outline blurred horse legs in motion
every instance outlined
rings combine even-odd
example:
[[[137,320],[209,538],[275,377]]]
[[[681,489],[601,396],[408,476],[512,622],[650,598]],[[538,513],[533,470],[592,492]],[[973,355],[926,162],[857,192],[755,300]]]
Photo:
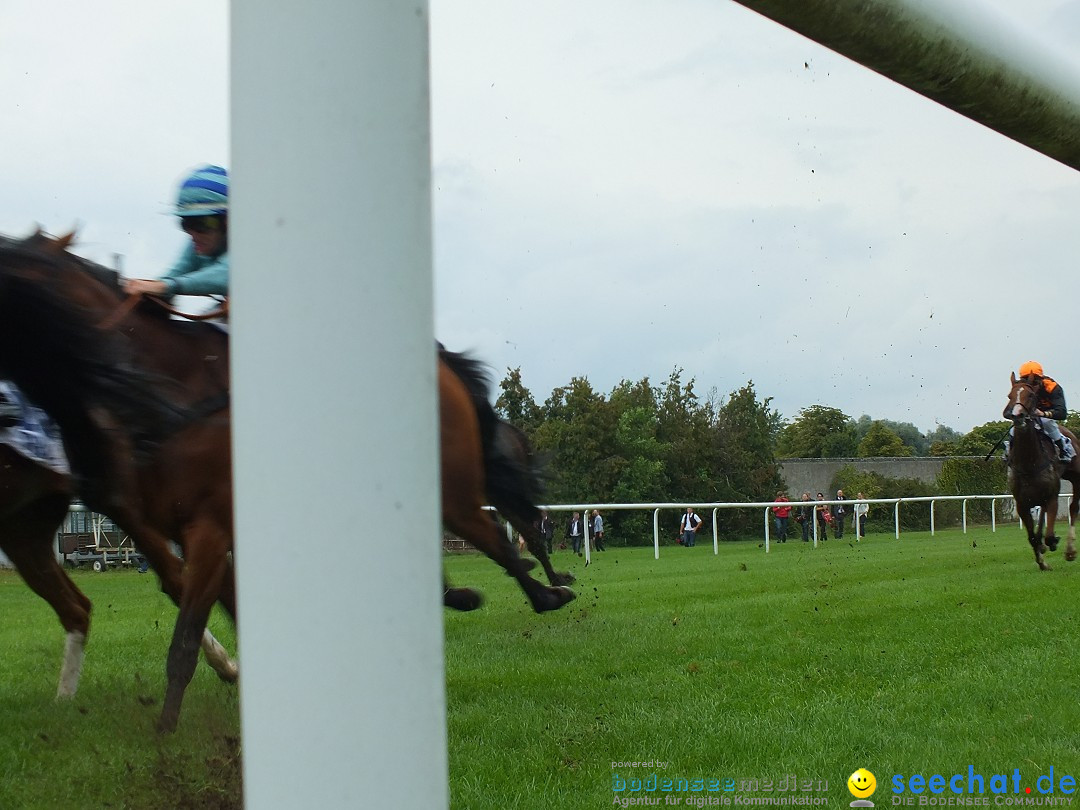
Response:
[[[530,478],[531,472],[495,440],[498,419],[487,400],[486,384],[478,365],[464,356],[440,350],[438,372],[444,526],[483,552],[516,579],[536,612],[558,609],[576,596],[565,586],[545,586],[527,573],[533,564],[521,558],[513,544],[501,533],[495,520],[482,510],[486,497],[526,538],[537,534],[531,522],[539,512],[531,500],[538,482]],[[444,605],[461,610],[473,609],[480,604],[480,595],[470,589],[450,588],[447,584],[444,594]]]

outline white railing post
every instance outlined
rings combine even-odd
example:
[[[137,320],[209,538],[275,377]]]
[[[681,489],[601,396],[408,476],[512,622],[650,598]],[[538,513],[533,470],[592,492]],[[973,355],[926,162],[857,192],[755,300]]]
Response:
[[[583,513],[584,517],[583,524],[583,533],[585,560],[586,567],[591,563],[591,531],[592,517],[589,508],[586,508]]]
[[[659,528],[659,508],[655,508],[653,512],[654,551],[654,559],[659,559],[660,553]]]
[[[448,807],[448,789],[439,506],[438,422],[433,316],[427,2],[379,3],[234,0],[231,4],[231,180],[230,211],[232,412],[244,802],[247,808]],[[387,544],[379,526],[408,526],[408,536]],[[297,537],[310,541],[298,554]]]

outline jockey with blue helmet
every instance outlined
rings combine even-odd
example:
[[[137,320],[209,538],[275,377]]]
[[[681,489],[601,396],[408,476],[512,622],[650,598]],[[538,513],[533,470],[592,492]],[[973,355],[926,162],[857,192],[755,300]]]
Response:
[[[228,199],[228,174],[221,166],[206,165],[195,170],[183,180],[180,186],[174,212],[180,219],[180,226],[191,239],[176,263],[159,279],[131,279],[126,282],[125,289],[128,293],[143,293],[170,297],[174,295],[227,295],[229,271],[227,251]]]
[[[1062,434],[1056,420],[1065,420],[1068,415],[1064,392],[1059,383],[1044,374],[1042,365],[1035,361],[1027,361],[1021,365],[1019,377],[1033,386],[1036,396],[1036,408],[1031,415],[1038,418],[1045,435],[1053,441],[1060,451],[1062,461],[1068,465],[1077,454],[1071,441]]]

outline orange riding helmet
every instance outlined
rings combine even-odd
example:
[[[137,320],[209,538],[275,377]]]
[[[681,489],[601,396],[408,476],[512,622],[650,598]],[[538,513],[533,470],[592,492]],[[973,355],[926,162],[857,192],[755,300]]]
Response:
[[[1043,368],[1040,363],[1033,361],[1025,361],[1020,367],[1019,374],[1022,378],[1031,375],[1035,375],[1039,377],[1043,377]]]

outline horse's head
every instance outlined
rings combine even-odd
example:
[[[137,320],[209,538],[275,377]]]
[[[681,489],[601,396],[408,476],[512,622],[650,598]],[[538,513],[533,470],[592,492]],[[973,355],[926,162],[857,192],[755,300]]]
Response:
[[[1015,373],[1011,373],[1011,388],[1008,401],[1003,413],[1003,417],[1011,420],[1016,424],[1026,421],[1037,408],[1037,386],[1026,377],[1016,378]]]

